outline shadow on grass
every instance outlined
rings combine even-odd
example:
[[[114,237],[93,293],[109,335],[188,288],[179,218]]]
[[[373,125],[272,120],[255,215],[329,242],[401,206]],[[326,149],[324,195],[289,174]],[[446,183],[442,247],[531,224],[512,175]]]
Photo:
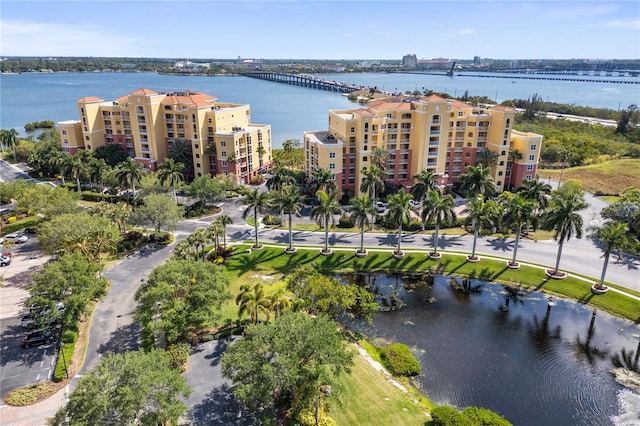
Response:
[[[240,253],[236,253],[227,264],[226,268],[231,271],[239,271],[240,275],[250,271],[255,271],[258,264],[269,262],[281,256],[285,255],[284,251],[276,251],[263,249],[259,251],[244,255]]]

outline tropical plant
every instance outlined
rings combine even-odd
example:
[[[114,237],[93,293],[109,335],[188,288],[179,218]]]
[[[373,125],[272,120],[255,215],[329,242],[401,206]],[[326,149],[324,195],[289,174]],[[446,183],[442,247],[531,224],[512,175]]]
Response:
[[[210,235],[205,228],[198,228],[192,233],[187,237],[187,241],[193,246],[197,254],[201,253],[201,247],[202,249],[202,259],[204,262],[205,256],[204,249],[206,245],[210,240]]]
[[[470,166],[468,172],[460,176],[460,191],[467,194],[467,198],[476,198],[480,195],[488,197],[493,196],[496,192],[496,186],[490,174],[490,168],[484,168],[481,163],[477,166]]]
[[[388,198],[388,210],[387,217],[389,222],[395,224],[398,228],[397,250],[394,254],[400,256],[402,255],[401,246],[403,223],[411,220],[411,213],[413,210],[410,205],[410,201],[412,200],[412,196],[404,191],[402,191],[393,195]]]
[[[497,163],[499,157],[498,153],[489,149],[478,150],[476,157],[476,163],[481,165],[485,168],[495,167]]]
[[[521,187],[518,189],[518,193],[527,199],[534,200],[536,203],[538,212],[542,212],[547,207],[552,189],[551,185],[542,181],[540,181],[537,175],[536,178],[531,180],[524,180]]]
[[[573,155],[571,151],[567,149],[561,149],[561,150],[557,152],[557,160],[561,162],[561,172],[558,184],[560,186],[562,182],[563,177],[563,173],[566,166],[566,163],[571,161]]]
[[[362,173],[363,177],[361,184],[360,191],[368,194],[374,204],[375,204],[377,191],[382,191],[384,187],[384,181],[383,179],[384,171],[376,165],[372,165],[368,168],[364,168],[361,173]],[[374,212],[371,217],[370,226],[373,227],[374,223]]]
[[[186,172],[189,176],[193,176],[193,156],[191,144],[187,140],[183,139],[175,139],[169,143],[168,156],[172,159],[177,163],[181,163],[184,165]]]
[[[174,252],[174,256],[182,260],[198,260],[198,254],[196,250],[188,240],[180,240],[176,245]]]
[[[328,193],[321,189],[316,192],[316,196],[318,200],[318,204],[312,208],[310,215],[312,219],[315,219],[320,227],[324,227],[325,233],[325,247],[323,252],[327,253],[329,252],[328,243],[328,239],[329,227],[335,223],[335,219],[334,215],[342,213],[342,209],[338,200],[339,194],[336,192],[330,192]]]
[[[271,312],[274,312],[276,320],[282,312],[292,306],[292,300],[291,296],[287,294],[285,290],[281,288],[271,293],[268,297],[268,304]],[[269,312],[267,312],[267,321],[269,321]]]
[[[248,193],[245,197],[240,200],[241,203],[246,206],[246,208],[243,213],[243,218],[246,219],[249,214],[253,214],[255,235],[255,244],[253,247],[257,249],[260,247],[259,243],[258,230],[259,223],[258,218],[258,213],[262,213],[269,205],[269,193],[261,192],[256,188]]]
[[[270,308],[268,299],[264,291],[264,287],[262,283],[257,283],[252,285],[245,284],[240,287],[240,291],[236,297],[236,304],[239,306],[238,313],[239,320],[245,313],[249,314],[252,324],[257,324],[260,312],[268,313]]]
[[[490,201],[485,200],[483,195],[479,195],[477,198],[469,200],[463,212],[472,220],[472,227],[474,235],[471,254],[469,257],[470,260],[477,260],[476,254],[477,240],[479,232],[484,226],[493,226],[494,210]]]
[[[561,188],[552,194],[548,209],[544,213],[542,221],[544,230],[554,231],[553,239],[558,241],[558,250],[556,262],[552,275],[559,275],[559,266],[564,242],[569,240],[574,233],[577,238],[582,238],[583,219],[578,212],[589,207],[584,198],[584,191],[563,191]]]
[[[76,181],[77,189],[79,193],[82,191],[80,181],[82,177],[86,174],[88,170],[86,165],[79,156],[72,156],[67,158],[67,161],[65,165],[65,169],[68,174]]]
[[[270,171],[271,177],[267,180],[266,185],[267,189],[271,191],[280,191],[283,186],[295,184],[295,180],[291,174],[289,170],[281,166],[276,166]]]
[[[177,203],[176,185],[184,180],[183,172],[184,170],[184,164],[176,162],[173,158],[165,158],[163,162],[158,169],[158,176],[162,184],[169,183],[172,189],[172,193],[174,201]]]
[[[537,229],[538,220],[537,207],[535,200],[527,198],[520,193],[503,192],[499,197],[500,202],[504,207],[504,215],[503,224],[509,229],[514,229],[516,233],[512,259],[509,264],[512,266],[517,266],[517,253],[521,236],[522,230],[525,226]]]
[[[371,154],[371,164],[375,165],[384,171],[386,171],[387,167],[387,161],[389,158],[389,152],[381,148],[374,148]]]
[[[70,155],[61,151],[59,151],[54,153],[49,157],[47,162],[48,166],[58,171],[61,177],[62,183],[65,186],[65,175],[64,177],[65,169],[65,165]]]
[[[103,177],[106,172],[111,167],[106,163],[104,159],[100,158],[92,158],[87,165],[87,168],[91,184],[95,181],[99,185],[102,194],[102,183]]]
[[[337,188],[334,178],[334,173],[330,170],[322,168],[318,168],[313,172],[311,178],[312,182],[318,190],[322,190],[327,193],[336,192]]]
[[[364,249],[364,237],[365,227],[369,222],[369,215],[375,214],[375,208],[372,200],[366,193],[359,197],[355,197],[350,200],[351,209],[350,210],[349,217],[360,229],[360,248],[357,253],[366,253]]]
[[[432,252],[432,256],[438,256],[438,245],[439,231],[441,224],[445,221],[450,222],[455,221],[456,217],[454,209],[454,201],[451,195],[444,196],[438,191],[432,191],[427,196],[423,204],[422,211],[422,221],[426,223],[429,222],[435,222],[434,243],[434,251]]]
[[[304,206],[300,201],[301,193],[297,186],[288,185],[283,187],[281,191],[271,199],[271,206],[275,208],[278,212],[282,212],[288,214],[289,242],[288,251],[293,251],[292,242],[292,215],[298,215],[300,211]]]
[[[131,188],[130,200],[133,200],[135,196],[135,187],[136,183],[142,179],[142,165],[138,164],[129,156],[126,161],[120,164],[116,173],[116,178],[122,187],[127,187]]]
[[[630,238],[634,238],[629,233],[629,229],[626,223],[608,221],[601,227],[595,229],[592,236],[600,242],[604,247],[604,261],[601,276],[597,286],[598,289],[604,289],[605,287],[604,283],[610,255],[614,250],[618,251],[618,254],[632,243]]]
[[[4,145],[11,149],[13,154],[14,162],[17,162],[16,151],[16,147],[19,145],[20,141],[18,137],[18,132],[12,128],[8,130],[0,130],[0,144],[3,148],[4,153]]]
[[[422,202],[429,192],[432,191],[437,190],[437,175],[428,170],[424,170],[419,173],[413,176],[413,179],[417,181],[413,185],[410,190],[414,200]]]
[[[214,220],[214,221],[218,223],[222,227],[223,243],[223,250],[226,251],[226,227],[229,225],[233,224],[233,220],[230,216],[223,214],[219,216]]]

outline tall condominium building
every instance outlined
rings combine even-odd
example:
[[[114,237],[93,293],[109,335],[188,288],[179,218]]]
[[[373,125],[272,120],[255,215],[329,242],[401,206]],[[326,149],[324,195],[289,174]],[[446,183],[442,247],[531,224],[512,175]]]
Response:
[[[520,186],[523,180],[535,178],[542,140],[542,135],[520,132],[513,129],[515,109],[499,106],[488,108],[479,108],[460,101],[447,99],[434,95],[427,97],[392,97],[370,101],[365,108],[329,111],[329,127],[327,131],[308,131],[304,133],[305,173],[310,174],[319,168],[332,170],[338,189],[350,195],[359,195],[362,178],[362,170],[372,165],[372,154],[377,147],[388,153],[386,166],[388,182],[409,188],[414,184],[413,176],[425,169],[439,175],[438,184],[444,191],[451,186],[484,156],[481,152],[489,150],[494,153],[491,172],[499,191]]]
[[[271,125],[251,123],[249,105],[216,102],[216,98],[207,94],[192,91],[158,92],[146,89],[140,89],[112,101],[105,101],[97,96],[78,99],[77,104],[80,120],[65,121],[58,123],[63,149],[72,154],[82,149],[93,151],[103,145],[116,144],[125,149],[135,160],[149,170],[154,170],[173,151],[186,149],[192,160],[192,170],[187,170],[187,174],[194,177],[210,174],[234,174],[240,183],[247,183],[255,176],[268,170],[272,164]]]

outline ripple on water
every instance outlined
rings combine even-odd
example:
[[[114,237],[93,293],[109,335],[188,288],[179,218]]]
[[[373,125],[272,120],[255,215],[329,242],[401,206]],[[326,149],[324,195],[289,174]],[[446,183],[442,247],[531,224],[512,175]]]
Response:
[[[618,391],[617,396],[619,414],[611,417],[612,422],[617,426],[640,426],[640,395],[627,389]]]

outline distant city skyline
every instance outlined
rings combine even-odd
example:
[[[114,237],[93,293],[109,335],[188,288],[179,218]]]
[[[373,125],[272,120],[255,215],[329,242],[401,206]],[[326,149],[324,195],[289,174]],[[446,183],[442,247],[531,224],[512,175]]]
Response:
[[[317,59],[348,60],[364,59],[399,60],[406,54],[415,54],[418,59],[444,58],[471,59],[475,56],[497,59],[640,59],[640,1],[490,1],[322,1],[306,0],[284,1],[56,1],[2,0],[0,24],[0,56],[49,56],[183,58]]]

